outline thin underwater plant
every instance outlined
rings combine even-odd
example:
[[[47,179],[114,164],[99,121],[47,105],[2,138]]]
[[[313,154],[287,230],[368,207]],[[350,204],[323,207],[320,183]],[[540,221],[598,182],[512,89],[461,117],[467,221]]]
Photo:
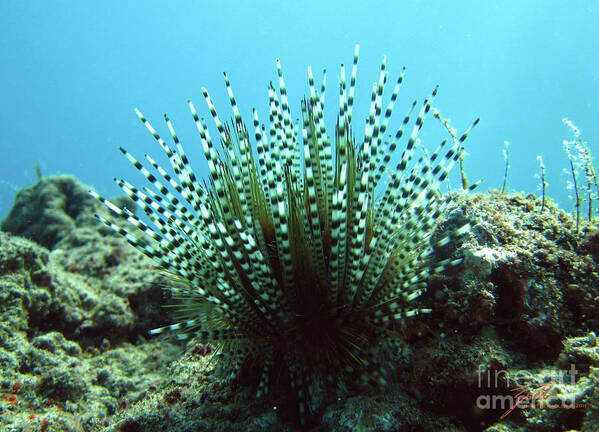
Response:
[[[504,141],[504,147],[502,151],[505,163],[504,175],[502,188],[501,190],[501,194],[504,194],[507,186],[508,176],[510,166],[509,161],[509,143],[508,141]]]
[[[438,109],[433,106],[432,110],[434,118],[438,119],[448,132],[452,138],[454,143],[460,142],[457,136],[457,130],[451,127],[449,119],[442,117]],[[469,186],[469,183],[466,174],[464,165],[464,161],[465,151],[462,149],[460,149],[459,163],[461,183],[463,190],[472,190],[478,186],[479,182],[474,185]]]
[[[588,221],[593,224],[593,199],[599,197],[599,186],[588,143],[584,140],[580,131],[569,119],[563,117],[562,122],[568,126],[575,136],[575,140],[563,140],[563,146],[567,155],[569,162],[572,181],[568,183],[568,188],[573,190],[573,198],[575,203],[576,215],[576,233],[579,229],[580,219],[580,212],[582,203],[585,199],[581,197],[581,193],[585,193],[588,204]],[[586,185],[582,186],[577,178],[579,171],[583,171]]]
[[[543,156],[539,155],[536,157],[539,163],[540,170],[540,174],[537,174],[534,176],[540,180],[539,190],[541,190],[542,194],[542,200],[541,213],[543,212],[545,207],[546,193],[546,189],[548,185],[545,178],[545,168],[542,157]]]
[[[574,201],[575,210],[576,214],[576,232],[578,233],[579,229],[580,219],[580,213],[581,201],[579,193],[577,176],[578,172],[575,166],[575,156],[572,152],[571,147],[574,142],[565,140],[564,139],[563,144],[564,150],[566,151],[568,158],[570,167],[570,171],[572,178],[572,182],[568,182],[568,189],[572,189],[573,193],[572,197]],[[568,174],[567,170],[563,169],[565,173]]]
[[[176,280],[169,289],[177,301],[178,323],[151,331],[152,335],[172,330],[182,339],[190,338],[219,345],[218,367],[231,376],[251,375],[258,396],[265,396],[277,383],[275,377],[286,376],[278,385],[289,385],[297,398],[298,418],[304,425],[316,410],[315,395],[341,391],[353,385],[383,385],[391,365],[380,359],[376,352],[396,346],[397,324],[431,309],[411,305],[426,289],[428,279],[461,262],[460,257],[439,258],[434,251],[453,243],[470,231],[469,223],[446,231],[440,239],[432,239],[433,230],[455,197],[443,197],[439,188],[463,153],[463,143],[471,129],[449,144],[446,139],[429,155],[415,156],[418,136],[438,89],[419,106],[414,122],[411,117],[418,103],[414,100],[395,133],[387,133],[404,75],[400,73],[385,106],[383,102],[388,75],[385,56],[373,89],[363,137],[359,141],[352,129],[359,47],[355,49],[349,82],[341,65],[339,79],[337,122],[333,134],[327,132],[324,116],[325,78],[318,90],[310,66],[308,70],[309,96],[301,101],[301,121],[293,122],[280,60],[276,62],[278,89],[271,83],[268,89],[269,124],[263,124],[254,108],[251,130],[244,123],[227,74],[225,84],[234,116],[230,122],[222,122],[205,87],[201,90],[218,134],[218,146],[192,102],[188,102],[210,171],[207,184],[202,184],[193,170],[169,117],[164,116],[173,143],[165,142],[138,109],[137,114],[169,159],[173,176],[147,155],[145,166],[122,147],[121,151],[153,187],[137,188],[123,179],[115,182],[146,213],[150,223],[92,192],[90,193],[131,224],[128,230],[98,216],[101,221],[119,233]],[[408,127],[402,152],[394,167],[390,164]]]

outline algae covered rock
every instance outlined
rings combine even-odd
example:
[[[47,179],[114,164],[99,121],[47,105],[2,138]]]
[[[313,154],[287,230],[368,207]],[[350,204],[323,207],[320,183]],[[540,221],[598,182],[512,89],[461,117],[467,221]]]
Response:
[[[539,201],[533,196],[490,194],[463,195],[439,229],[442,236],[444,224],[459,224],[468,219],[474,226],[471,235],[461,247],[435,252],[464,260],[458,267],[430,280],[427,292],[416,303],[433,309],[432,313],[407,320],[400,330],[402,352],[393,353],[395,368],[383,389],[364,388],[361,392],[315,406],[318,421],[310,425],[313,431],[365,431],[428,430],[505,432],[566,430],[595,431],[599,424],[598,373],[599,293],[593,227],[583,227],[577,236],[571,218],[549,202],[541,213]],[[50,249],[12,233],[0,232],[0,393],[0,428],[17,431],[39,430],[47,420],[49,430],[74,431],[120,431],[255,430],[299,431],[293,411],[296,400],[276,385],[268,398],[255,399],[255,389],[217,373],[219,351],[193,340],[185,346],[172,342],[167,335],[149,340],[147,330],[170,323],[161,288],[169,283],[150,261],[94,220],[95,203],[80,199],[81,209],[62,213],[71,229],[27,232],[41,241],[52,237]],[[534,393],[575,364],[577,372],[575,380],[554,384],[548,396],[560,404],[574,397],[580,405],[574,409],[518,406],[503,419],[505,408],[483,404],[495,397],[508,401],[517,386]],[[44,179],[47,185],[29,188],[42,194],[32,200],[54,206],[58,201],[41,197],[50,190],[70,196],[63,188],[88,192],[86,186],[62,177]],[[38,207],[39,218],[57,214]]]
[[[29,238],[50,249],[59,241],[70,233],[74,228],[83,226],[96,225],[93,214],[99,208],[89,194],[87,188],[74,177],[69,175],[60,175],[40,179],[35,185],[25,188],[18,192],[13,206],[3,221],[1,227],[3,231],[10,232],[20,236]]]
[[[29,332],[38,332],[57,330],[71,338],[82,340],[93,339],[100,341],[104,338],[123,340],[135,330],[136,318],[126,299],[104,288],[102,282],[96,279],[67,271],[57,263],[52,254],[44,248],[20,238],[0,232],[0,263],[3,269],[0,279],[3,304],[2,310],[7,315],[3,322],[14,322],[20,328]]]
[[[134,339],[139,334],[146,334],[149,329],[164,324],[164,312],[160,307],[163,295],[159,286],[164,283],[164,278],[157,272],[152,272],[153,263],[132,249],[125,240],[97,220],[94,214],[99,214],[118,224],[122,222],[90,196],[88,187],[72,176],[62,175],[42,178],[38,183],[19,192],[13,207],[2,223],[2,230],[19,236],[26,237],[51,250],[43,252],[53,272],[39,271],[33,277],[45,277],[48,284],[59,280],[66,289],[57,293],[68,298],[64,302],[46,297],[43,309],[37,308],[32,320],[36,320],[42,325],[54,320],[52,327],[94,338],[101,341],[107,333],[109,338]],[[113,201],[123,207],[135,208],[127,197],[117,197]],[[13,263],[9,259],[4,265],[8,270]],[[42,295],[40,291],[34,290],[36,294]]]
[[[542,414],[532,409],[524,414],[519,407],[510,418],[500,419],[505,409],[478,404],[479,398],[498,398],[507,401],[514,395],[513,390],[501,377],[515,370],[532,377],[541,370],[553,370],[569,339],[589,330],[598,331],[599,275],[586,232],[593,227],[584,227],[578,236],[573,219],[549,201],[541,212],[541,201],[532,195],[490,193],[463,195],[440,227],[442,233],[445,224],[455,224],[468,219],[473,225],[471,236],[462,247],[463,263],[454,271],[433,279],[421,301],[433,309],[433,313],[407,322],[405,328],[410,348],[409,362],[400,367],[407,392],[421,401],[419,406],[447,413],[458,413],[454,425],[462,425],[469,430],[528,430],[534,425],[539,431],[550,430],[561,422],[573,431],[583,427],[583,418],[592,416],[597,411],[590,404],[568,411],[547,414],[547,427],[543,426]],[[532,379],[525,383],[532,389],[537,381]]]
[[[178,352],[178,347],[163,341],[158,349],[154,342],[144,342],[148,329],[165,320],[157,277],[147,277],[152,268],[152,262],[129,248],[123,239],[110,234],[93,218],[95,203],[80,196],[80,192],[89,189],[71,177],[62,176],[43,180],[44,188],[39,183],[24,194],[36,203],[38,215],[46,221],[62,219],[72,228],[63,230],[44,230],[43,226],[23,232],[42,241],[52,238],[52,251],[32,241],[6,232],[0,232],[0,368],[0,429],[19,431],[42,430],[78,431],[102,425],[107,417],[146,393],[152,384],[160,380],[161,371]],[[58,217],[56,211],[44,209],[42,205],[56,206],[59,201],[65,204],[72,199],[83,207],[77,210],[72,202],[68,204],[69,210]],[[3,226],[16,227],[11,221],[15,214],[33,214],[22,208],[16,204]],[[64,192],[65,202],[42,196]],[[42,195],[32,198],[34,192]]]
[[[79,431],[92,425],[102,425],[105,419],[136,399],[143,397],[154,382],[158,382],[169,360],[178,355],[179,348],[167,342],[147,342],[138,340],[145,332],[135,326],[138,321],[125,296],[120,296],[106,289],[100,281],[89,276],[66,271],[47,249],[23,238],[0,232],[0,390],[4,395],[0,400],[0,429],[18,431],[40,430],[45,421],[53,430],[68,431]],[[128,338],[139,343],[135,345],[127,343]]]

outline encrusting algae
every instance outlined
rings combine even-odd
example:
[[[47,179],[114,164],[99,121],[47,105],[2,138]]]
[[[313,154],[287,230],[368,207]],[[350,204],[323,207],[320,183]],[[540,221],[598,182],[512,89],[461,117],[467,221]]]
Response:
[[[363,140],[356,142],[352,122],[358,55],[356,46],[348,88],[343,64],[340,71],[339,110],[334,134],[327,134],[324,117],[326,74],[318,91],[310,67],[308,73],[310,96],[301,102],[301,122],[293,123],[281,66],[277,59],[278,89],[269,85],[270,121],[265,127],[253,110],[253,133],[244,124],[226,73],[225,82],[234,116],[228,124],[221,121],[206,89],[201,89],[219,134],[217,146],[193,104],[189,102],[210,170],[209,185],[200,183],[168,118],[164,116],[174,144],[167,144],[139,111],[135,111],[169,158],[174,177],[146,155],[153,173],[122,147],[121,151],[155,188],[139,189],[122,179],[116,183],[144,210],[151,224],[94,193],[90,193],[133,225],[128,231],[98,215],[99,219],[119,233],[173,277],[171,289],[181,321],[173,325],[151,331],[155,334],[174,329],[180,337],[219,344],[219,365],[233,376],[244,371],[255,377],[258,395],[266,394],[275,381],[288,383],[297,396],[301,423],[310,418],[314,397],[326,387],[340,392],[353,382],[384,384],[387,365],[375,352],[382,347],[392,347],[396,339],[396,322],[431,309],[410,307],[410,302],[422,294],[430,277],[461,261],[456,258],[438,259],[433,252],[469,231],[467,224],[446,232],[442,240],[430,241],[432,230],[452,199],[441,195],[440,186],[462,153],[462,145],[470,129],[457,140],[443,141],[431,155],[417,151],[417,136],[438,89],[421,104],[414,123],[410,121],[417,102],[412,104],[395,134],[387,132],[404,74],[399,76],[384,111],[382,101],[388,74],[384,57],[378,81],[374,83]],[[411,129],[395,167],[390,163],[409,124]]]

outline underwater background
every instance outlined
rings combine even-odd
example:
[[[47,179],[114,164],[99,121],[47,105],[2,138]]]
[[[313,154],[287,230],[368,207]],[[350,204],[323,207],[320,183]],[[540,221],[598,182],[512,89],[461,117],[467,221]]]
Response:
[[[166,2],[1,1],[0,20],[2,24],[0,84],[2,132],[0,136],[0,216],[8,212],[17,189],[36,182],[35,163],[44,175],[71,173],[106,197],[120,192],[110,179],[132,170],[117,148],[121,145],[137,156],[156,149],[132,109],[137,107],[156,124],[164,112],[169,114],[197,170],[207,170],[185,101],[200,101],[202,85],[210,91],[218,110],[229,109],[221,72],[227,71],[243,116],[250,119],[252,106],[265,115],[268,83],[276,79],[275,58],[280,58],[286,77],[292,115],[299,118],[299,101],[307,92],[306,66],[311,65],[318,79],[323,68],[329,69],[329,101],[337,100],[338,65],[351,62],[354,44],[362,45],[356,95],[356,119],[367,115],[371,82],[385,53],[392,72],[406,67],[406,81],[398,101],[420,100],[439,83],[440,89],[435,105],[459,132],[465,130],[477,116],[482,120],[468,141],[465,167],[470,180],[483,180],[479,190],[502,187],[505,164],[503,153],[505,140],[509,142],[508,189],[538,193],[539,154],[546,165],[547,194],[570,212],[573,207],[562,170],[569,165],[561,142],[573,136],[561,120],[566,117],[573,121],[596,154],[599,141],[597,114],[599,95],[599,59],[595,51],[599,41],[599,4],[591,1],[389,1],[308,1]],[[444,136],[439,125],[427,124],[420,135],[426,147],[436,146]],[[328,126],[333,127],[334,116],[328,115]]]
[[[9,432],[290,431],[596,432],[599,428],[599,187],[592,157],[599,149],[598,4],[578,1],[230,2],[4,2],[0,3],[1,102],[0,174],[0,430]],[[404,66],[407,70],[399,93],[392,89]],[[324,67],[327,72],[327,92],[320,94]],[[313,69],[315,85],[308,85],[308,65]],[[411,119],[403,117],[415,98]]]

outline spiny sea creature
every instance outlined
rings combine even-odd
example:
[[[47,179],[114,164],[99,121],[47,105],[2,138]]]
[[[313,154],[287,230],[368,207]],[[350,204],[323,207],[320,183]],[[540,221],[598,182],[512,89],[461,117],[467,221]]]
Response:
[[[412,104],[395,134],[386,134],[404,74],[402,70],[383,112],[383,94],[388,75],[385,56],[374,86],[363,139],[357,144],[351,127],[359,49],[356,45],[348,88],[344,65],[340,65],[339,110],[334,135],[327,134],[324,117],[326,70],[318,90],[310,66],[307,71],[310,95],[301,102],[302,119],[293,123],[280,61],[276,61],[279,88],[269,84],[270,119],[268,130],[253,109],[254,145],[242,118],[226,73],[224,79],[233,112],[232,122],[222,123],[205,87],[202,92],[219,134],[220,147],[216,146],[205,123],[190,100],[189,104],[210,170],[209,184],[200,184],[169,119],[164,115],[174,144],[167,144],[138,109],[137,115],[165,152],[176,176],[171,175],[146,154],[154,174],[121,147],[121,151],[155,188],[138,189],[124,180],[115,181],[144,211],[151,223],[90,192],[138,229],[127,230],[97,216],[177,280],[170,289],[179,302],[176,310],[183,316],[179,323],[152,331],[176,330],[180,337],[219,344],[220,361],[234,375],[250,364],[255,371],[258,396],[267,393],[275,377],[285,375],[298,398],[300,421],[305,422],[313,395],[324,388],[342,388],[351,381],[384,384],[386,366],[374,352],[396,336],[394,322],[430,310],[410,307],[410,302],[422,294],[429,278],[461,260],[435,258],[434,249],[448,244],[470,230],[468,224],[447,233],[442,239],[431,242],[431,232],[452,198],[441,197],[440,186],[461,154],[462,144],[471,128],[457,140],[443,141],[430,156],[425,152],[415,158],[419,144],[418,135],[437,90],[421,105],[404,149],[392,171],[389,166],[418,102]]]

